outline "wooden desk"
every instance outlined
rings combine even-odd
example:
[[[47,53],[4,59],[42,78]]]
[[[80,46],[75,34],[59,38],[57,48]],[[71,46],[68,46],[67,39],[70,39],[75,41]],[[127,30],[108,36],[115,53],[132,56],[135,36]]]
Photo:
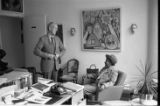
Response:
[[[61,96],[63,98],[54,103],[54,105],[60,105],[65,104],[66,101],[70,100],[69,106],[70,105],[75,105],[86,104],[84,103],[85,101],[84,100],[83,89],[77,92],[74,92],[70,94],[66,94]]]
[[[68,86],[71,90],[72,87],[74,88],[77,88],[76,91],[72,91],[67,94],[60,95],[61,98],[62,96],[62,98],[54,103],[54,105],[58,105],[65,104],[66,101],[70,100],[70,105],[78,105],[82,103],[85,104],[84,101],[85,103],[84,98],[84,93],[83,89],[84,87],[82,85],[76,84],[72,82],[65,82],[67,83],[63,83],[62,85],[67,88]],[[42,84],[42,82],[38,80],[38,82],[41,82]],[[71,89],[70,86],[72,86]],[[42,81],[44,81],[43,79]]]
[[[66,101],[70,101],[69,104],[70,105],[81,105],[81,104],[85,105],[84,95],[83,86],[82,89],[77,90],[79,91],[74,92],[74,91],[67,94],[64,94],[59,97],[63,97],[61,99],[49,105],[61,105],[66,103]],[[2,102],[4,101],[1,101],[0,104],[6,104]],[[25,101],[25,104],[33,104],[31,103],[26,103]],[[45,82],[45,80],[48,80],[46,79],[42,80],[44,79],[41,80]],[[14,88],[13,90],[12,94],[13,96]],[[39,83],[39,80],[38,81]]]

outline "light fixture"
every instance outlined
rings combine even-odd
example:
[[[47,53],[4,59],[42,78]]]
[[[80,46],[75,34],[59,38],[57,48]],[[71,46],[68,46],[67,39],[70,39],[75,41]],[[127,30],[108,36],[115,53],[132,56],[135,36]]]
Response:
[[[135,29],[137,29],[137,25],[136,24],[132,24],[130,28],[132,34],[133,33],[135,32]]]
[[[76,29],[72,27],[70,30],[70,33],[73,37],[75,35],[76,31]]]

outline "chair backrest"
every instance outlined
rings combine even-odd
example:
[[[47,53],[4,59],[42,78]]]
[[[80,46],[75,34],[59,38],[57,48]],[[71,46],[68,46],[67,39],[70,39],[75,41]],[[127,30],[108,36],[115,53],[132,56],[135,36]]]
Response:
[[[115,81],[115,86],[118,86],[123,85],[125,80],[127,76],[127,74],[119,70],[118,72],[118,76],[116,82]]]
[[[67,63],[67,72],[70,73],[78,73],[79,65],[79,61],[76,59],[70,59]]]

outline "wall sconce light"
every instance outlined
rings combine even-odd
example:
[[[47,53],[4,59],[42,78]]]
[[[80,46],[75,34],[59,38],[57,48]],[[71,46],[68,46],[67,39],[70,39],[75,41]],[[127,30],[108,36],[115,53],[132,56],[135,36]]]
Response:
[[[137,29],[137,25],[136,24],[132,24],[130,28],[132,34],[133,33],[135,32],[135,29]]]
[[[76,29],[72,27],[70,30],[70,33],[73,37],[75,35],[76,31]]]

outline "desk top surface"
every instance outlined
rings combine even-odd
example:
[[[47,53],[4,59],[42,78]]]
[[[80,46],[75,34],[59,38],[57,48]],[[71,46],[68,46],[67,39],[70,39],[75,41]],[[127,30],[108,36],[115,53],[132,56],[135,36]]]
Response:
[[[69,92],[65,94],[58,96],[61,98],[51,102],[53,103],[51,104],[57,105],[61,105],[62,104],[71,98],[72,98],[72,96],[76,94],[76,93],[80,91],[73,91],[69,90]],[[48,83],[48,82],[52,81],[52,84],[50,83],[52,85],[56,84],[56,82],[53,82],[52,80],[40,78],[39,79],[38,81],[44,84]],[[28,96],[28,92],[32,91],[32,89],[28,91],[27,90],[26,94],[22,94],[25,95],[27,94]],[[40,94],[38,97],[37,95],[38,99],[41,95],[41,97],[44,95]],[[33,104],[29,102],[28,102],[27,104]],[[35,91],[33,91],[33,94],[35,94]],[[11,74],[16,74],[14,72]],[[24,102],[25,104],[27,103],[25,102]],[[10,75],[13,76],[15,75]],[[13,99],[15,99],[14,97]],[[46,101],[45,103],[47,103]],[[22,73],[23,73],[23,72],[22,71]],[[83,88],[82,87],[82,89],[83,89]],[[20,95],[21,95],[21,94],[20,93]],[[23,97],[23,96],[22,95],[22,97]],[[31,96],[31,98],[32,98],[32,97]],[[34,97],[33,96],[33,98],[34,98]],[[2,102],[1,101],[1,103],[2,103]]]
[[[23,69],[17,68],[12,70],[15,70],[13,71],[8,73],[4,73],[6,74],[0,76],[0,78],[7,78],[7,81],[10,81],[15,80],[22,77],[27,76],[30,74],[27,69]]]

